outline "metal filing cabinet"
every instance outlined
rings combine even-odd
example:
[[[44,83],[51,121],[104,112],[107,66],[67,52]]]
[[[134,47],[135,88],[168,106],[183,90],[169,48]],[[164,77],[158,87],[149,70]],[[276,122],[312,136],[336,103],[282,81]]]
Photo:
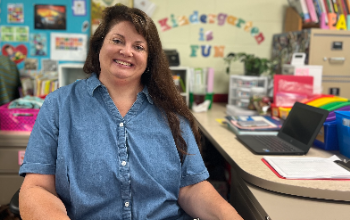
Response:
[[[294,32],[288,32],[281,34],[277,34],[273,36],[273,41],[272,58],[278,59],[280,65],[275,72],[281,73],[281,66],[284,64],[290,64],[293,53],[298,52],[303,52],[307,54],[305,64],[312,65],[322,65],[323,67],[322,80],[323,94],[333,94],[350,99],[350,31],[344,30],[325,30],[312,28]]]
[[[20,187],[22,183],[24,178],[19,176],[18,173],[20,167],[20,163],[23,158],[23,154],[26,148],[29,138],[30,132],[18,132],[0,131],[0,205],[7,204],[9,203],[13,195]]]

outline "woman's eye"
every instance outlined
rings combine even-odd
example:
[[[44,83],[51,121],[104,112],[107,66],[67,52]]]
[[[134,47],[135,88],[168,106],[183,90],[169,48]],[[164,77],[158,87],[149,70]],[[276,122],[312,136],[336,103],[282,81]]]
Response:
[[[142,51],[140,50],[144,50],[144,47],[142,46],[135,46],[136,49]]]
[[[118,44],[122,43],[122,41],[118,39],[112,39],[112,41],[114,44]]]

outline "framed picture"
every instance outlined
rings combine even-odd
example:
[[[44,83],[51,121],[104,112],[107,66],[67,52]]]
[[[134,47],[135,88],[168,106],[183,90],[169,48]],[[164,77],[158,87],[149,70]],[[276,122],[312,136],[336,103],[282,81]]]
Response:
[[[114,4],[120,3],[125,5],[129,7],[133,7],[133,0],[91,0],[91,30],[92,34],[94,33],[98,26],[102,17],[102,13],[105,8],[111,6],[116,5]]]
[[[66,7],[62,5],[34,5],[34,20],[35,24],[34,25],[35,29],[47,29],[62,30],[66,30]]]

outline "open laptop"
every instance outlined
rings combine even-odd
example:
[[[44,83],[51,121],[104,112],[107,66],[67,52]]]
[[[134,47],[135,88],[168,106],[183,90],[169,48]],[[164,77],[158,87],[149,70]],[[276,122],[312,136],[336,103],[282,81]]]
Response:
[[[329,111],[322,109],[297,102],[293,106],[277,136],[255,135],[241,135],[237,136],[237,139],[242,142],[245,146],[255,154],[266,155],[303,155],[307,153],[312,145],[322,126],[329,113]]]

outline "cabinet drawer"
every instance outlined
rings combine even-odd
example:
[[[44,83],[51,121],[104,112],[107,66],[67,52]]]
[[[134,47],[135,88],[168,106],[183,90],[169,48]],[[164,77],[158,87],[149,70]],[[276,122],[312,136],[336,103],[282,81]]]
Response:
[[[4,175],[0,174],[0,205],[2,205],[10,203],[12,197],[15,193],[20,187],[21,186],[24,179],[23,177],[16,175]]]
[[[10,148],[0,148],[0,174],[6,174],[4,173],[10,174],[8,173],[14,174],[18,174],[19,168],[20,168],[19,161],[21,160],[20,157],[19,152],[21,152],[25,151],[25,148],[12,147]]]
[[[350,32],[346,31],[327,31],[321,31],[317,30],[312,32],[310,44],[310,50],[309,65],[323,65],[323,76],[350,76]]]

